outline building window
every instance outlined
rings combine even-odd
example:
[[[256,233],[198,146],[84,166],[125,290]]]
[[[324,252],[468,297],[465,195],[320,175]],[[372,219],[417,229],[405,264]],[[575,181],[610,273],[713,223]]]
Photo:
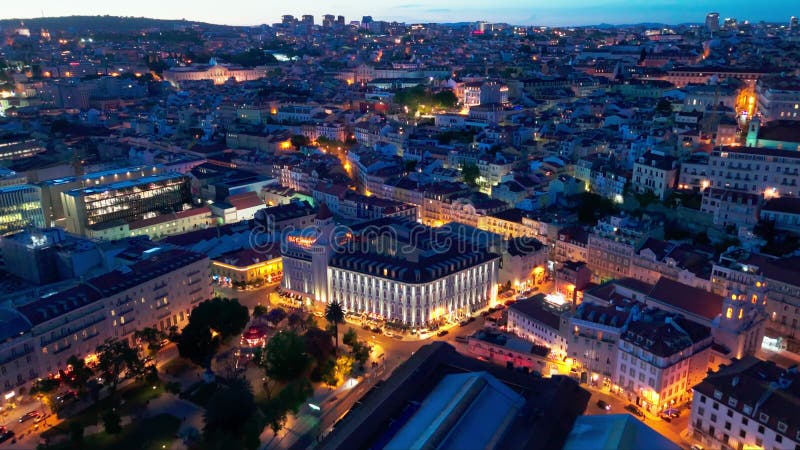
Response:
[[[746,434],[747,434],[745,430],[740,430],[739,434],[740,438],[746,438]]]

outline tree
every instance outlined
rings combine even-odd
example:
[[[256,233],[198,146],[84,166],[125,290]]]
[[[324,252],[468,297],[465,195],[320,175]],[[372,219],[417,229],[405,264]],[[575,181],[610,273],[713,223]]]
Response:
[[[288,382],[299,378],[308,368],[311,361],[307,352],[305,343],[303,337],[298,335],[293,331],[280,331],[272,337],[266,345],[264,359],[264,366],[267,376],[278,381]]]
[[[211,359],[223,341],[233,336],[240,334],[249,321],[249,310],[235,299],[221,298],[215,298],[200,303],[192,312],[189,318],[189,322],[183,330],[178,340],[178,347],[180,355],[189,359],[202,367],[209,368]]]
[[[267,313],[266,320],[274,326],[276,326],[282,321],[286,318],[287,314],[282,308],[273,308]]]
[[[301,314],[296,312],[293,312],[288,315],[288,324],[290,328],[295,330],[304,327],[305,322]]]
[[[458,103],[458,99],[451,89],[447,89],[437,93],[432,96],[432,103],[437,106],[448,108],[454,108]]]
[[[219,335],[213,335],[210,328],[199,325],[194,325],[190,322],[182,331],[177,344],[180,356],[187,358],[197,365],[205,368],[209,368],[211,359],[218,349],[221,344],[221,340]]]
[[[353,347],[358,343],[358,337],[356,332],[354,328],[350,327],[347,332],[343,336],[342,343],[348,346]]]
[[[320,365],[330,358],[334,351],[332,337],[327,331],[314,327],[308,328],[304,335],[304,339],[306,346],[306,352],[317,361],[317,364]]]
[[[356,342],[352,348],[352,352],[353,358],[357,361],[362,365],[366,363],[369,358],[370,350],[369,346],[362,342]]]
[[[106,433],[111,434],[116,434],[122,431],[121,423],[121,419],[119,415],[114,411],[107,411],[103,416],[103,422],[104,428]]]
[[[84,433],[84,425],[77,421],[73,421],[69,423],[70,439],[72,443],[79,447],[83,441]]]
[[[255,306],[252,313],[253,317],[260,317],[265,316],[268,312],[268,308],[265,306],[260,304]]]
[[[668,100],[661,98],[657,103],[655,108],[656,112],[663,116],[667,116],[672,114],[673,110],[672,105]]]
[[[216,331],[221,337],[224,340],[241,333],[249,321],[249,312],[247,308],[239,303],[237,299],[231,299],[218,297],[200,303],[192,312],[189,319],[189,324],[193,324]]]
[[[334,331],[335,345],[335,349],[338,349],[338,325],[345,322],[344,317],[344,312],[341,303],[337,301],[335,301],[328,304],[326,308],[325,315],[326,320],[333,326]]]
[[[134,338],[142,343],[147,345],[147,350],[150,356],[155,355],[163,346],[163,342],[167,337],[165,333],[153,327],[147,327],[140,330],[136,330],[134,333]]]
[[[39,393],[45,394],[52,393],[57,389],[60,384],[60,380],[47,378],[36,381],[31,389],[31,395]]]
[[[476,164],[472,163],[465,163],[461,168],[463,181],[473,187],[477,185],[476,179],[481,175],[479,169]]]
[[[123,373],[129,376],[138,376],[144,372],[144,363],[136,350],[130,347],[127,340],[123,341],[114,339],[110,339],[96,348],[96,352],[98,356],[98,369],[109,382],[112,393],[116,391],[117,385],[121,381]]]
[[[298,150],[302,147],[308,146],[310,142],[310,140],[304,135],[295,135],[291,136],[290,141],[293,147]]]
[[[71,387],[82,391],[87,387],[87,383],[94,375],[94,371],[85,364],[85,360],[74,355],[67,359],[67,364],[70,368],[69,376],[67,382]]]
[[[227,388],[217,390],[210,398],[206,407],[204,435],[207,439],[212,436],[218,431],[228,432],[232,435],[237,436],[242,432],[248,420],[255,411],[256,405],[252,391],[248,382],[242,379],[234,379]]]

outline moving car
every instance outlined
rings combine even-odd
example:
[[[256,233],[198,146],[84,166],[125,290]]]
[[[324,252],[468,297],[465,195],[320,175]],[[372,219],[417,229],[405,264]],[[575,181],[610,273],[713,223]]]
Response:
[[[448,330],[442,330],[437,333],[437,336],[441,337],[445,336],[449,333]]]
[[[606,402],[603,400],[598,400],[597,405],[599,408],[604,410],[608,411],[611,409],[611,405]]]

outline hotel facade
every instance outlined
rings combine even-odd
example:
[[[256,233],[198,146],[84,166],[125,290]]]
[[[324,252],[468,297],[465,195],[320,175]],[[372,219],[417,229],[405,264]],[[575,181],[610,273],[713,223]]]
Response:
[[[444,236],[431,228],[398,218],[377,219],[338,233],[327,206],[322,206],[317,217],[315,231],[311,233],[299,232],[288,236],[282,250],[283,264],[282,288],[307,300],[324,303],[339,302],[346,311],[358,315],[414,326],[430,325],[446,319],[457,320],[493,303],[496,299],[500,255],[480,249],[462,252],[456,247],[467,244],[454,236]]]

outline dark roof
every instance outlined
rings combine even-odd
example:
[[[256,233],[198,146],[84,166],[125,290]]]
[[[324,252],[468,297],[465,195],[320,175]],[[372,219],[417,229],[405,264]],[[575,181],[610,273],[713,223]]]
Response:
[[[775,121],[760,127],[758,133],[758,139],[763,140],[767,140],[789,142],[800,143],[800,128],[796,121]]]
[[[317,214],[316,219],[319,220],[325,220],[329,219],[333,217],[332,213],[325,202],[321,202]]]
[[[682,316],[655,309],[646,311],[642,319],[629,322],[627,329],[622,335],[622,339],[644,349],[657,356],[668,357],[684,350],[699,342],[703,341],[711,336],[710,328],[687,319]]]
[[[90,304],[103,298],[107,298],[182,267],[205,258],[205,255],[180,249],[158,250],[152,256],[128,266],[124,266],[111,272],[91,279],[82,284],[50,296],[42,298],[21,306],[19,310],[34,326]]]
[[[509,306],[509,310],[514,311],[557,331],[559,328],[560,318],[560,314],[544,307],[542,296],[536,296],[530,298],[518,301]]]
[[[721,313],[722,309],[723,297],[716,294],[663,277],[662,276],[647,296],[660,303],[666,304],[687,312],[712,320]]]
[[[512,256],[523,256],[537,252],[543,248],[543,244],[535,238],[531,237],[512,238],[508,242],[508,253]]]
[[[17,311],[9,308],[0,307],[0,343],[2,343],[9,339],[12,339],[31,330],[31,324],[28,319]]]
[[[800,197],[780,197],[767,200],[764,206],[762,207],[762,211],[772,211],[795,214],[800,214]]]
[[[773,430],[778,430],[778,422],[782,422],[787,426],[786,431],[779,433],[791,442],[800,430],[800,390],[800,379],[795,365],[793,371],[779,368],[773,361],[763,361],[751,356],[739,360],[734,360],[728,365],[720,366],[718,371],[710,374],[699,384],[694,387],[695,391],[734,410],[752,420],[757,420]],[[750,407],[750,412],[745,414],[744,407]],[[730,406],[732,398],[736,400],[735,406]],[[721,398],[715,397],[715,392],[720,392]],[[762,413],[768,417],[761,421]]]
[[[99,300],[102,298],[99,292],[91,286],[82,284],[48,297],[39,299],[21,306],[18,309],[30,322],[34,326],[45,322],[59,316],[63,315]]]
[[[525,450],[562,448],[577,416],[582,414],[588,403],[590,395],[573,380],[567,377],[538,378],[460,354],[449,344],[439,341],[422,347],[410,358],[397,368],[385,382],[380,382],[360,399],[360,405],[351,409],[336,425],[334,429],[321,443],[321,448],[356,450],[382,447],[417,409],[445,376],[455,374],[486,372],[511,388],[525,399],[524,414],[515,415],[507,433],[496,443],[496,448],[512,448]]]
[[[505,210],[501,211],[490,214],[490,216],[503,220],[510,222],[521,223],[525,213],[523,210],[516,208],[512,208]]]

